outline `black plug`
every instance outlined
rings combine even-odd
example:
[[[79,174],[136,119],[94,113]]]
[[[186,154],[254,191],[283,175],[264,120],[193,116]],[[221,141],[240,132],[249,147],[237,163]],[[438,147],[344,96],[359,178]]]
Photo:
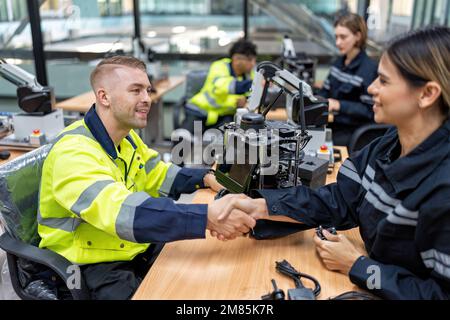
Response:
[[[285,295],[284,291],[278,288],[274,279],[271,280],[274,290],[274,291],[265,295],[264,295],[260,298],[263,300],[285,300]]]
[[[288,299],[291,300],[315,300],[315,296],[313,290],[303,287],[299,287],[297,288],[288,290]]]
[[[11,154],[9,151],[5,150],[1,150],[0,153],[0,158],[1,160],[5,160],[9,158]]]

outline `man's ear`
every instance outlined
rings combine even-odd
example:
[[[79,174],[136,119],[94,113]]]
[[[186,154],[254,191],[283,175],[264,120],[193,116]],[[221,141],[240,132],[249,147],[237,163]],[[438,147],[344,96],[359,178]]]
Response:
[[[442,92],[441,86],[436,82],[434,81],[430,81],[422,88],[421,93],[419,99],[419,107],[423,109],[429,108],[430,107],[434,105],[438,100]]]
[[[105,88],[99,87],[101,88],[96,89],[96,92],[95,92],[97,100],[103,105],[106,106],[110,106],[110,98]]]

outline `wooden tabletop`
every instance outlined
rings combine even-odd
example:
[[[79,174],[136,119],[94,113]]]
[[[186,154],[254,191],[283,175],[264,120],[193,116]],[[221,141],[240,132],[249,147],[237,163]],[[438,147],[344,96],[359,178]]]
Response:
[[[273,240],[255,240],[251,238],[240,238],[232,241],[222,242],[209,236],[209,231],[206,239],[180,241],[167,244],[132,299],[138,300],[149,299],[194,299],[209,300],[254,299],[259,300],[261,296],[273,290],[270,279],[275,279],[279,287],[287,292],[288,288],[294,288],[293,281],[277,272],[275,268],[275,262],[285,259],[291,263],[297,270],[311,275],[317,278],[321,284],[323,290],[318,299],[325,299],[347,291],[357,290],[356,286],[351,283],[348,276],[327,270],[317,255],[313,241],[314,230],[302,231],[290,236]],[[192,203],[207,203],[213,201],[215,193],[210,190],[205,189],[198,191]],[[364,247],[357,229],[341,232],[346,234],[357,246]],[[337,172],[340,165],[336,165],[335,172],[326,179],[328,183],[335,181]],[[348,157],[345,148],[341,148],[343,152],[343,158]],[[305,279],[305,285],[313,287],[309,281]]]
[[[92,105],[95,101],[95,96],[93,91],[90,91],[75,97],[68,99],[56,104],[56,107],[68,111],[87,112]],[[156,93],[151,94],[151,98],[153,102],[157,102],[163,95],[180,85],[185,81],[185,76],[175,76],[174,77],[170,77],[166,80],[158,81],[155,85]]]
[[[9,149],[6,147],[0,147],[0,151],[7,150],[11,153],[11,155],[8,159],[4,160],[0,160],[0,165],[1,165],[10,161],[22,155],[28,151],[17,150],[13,150]]]

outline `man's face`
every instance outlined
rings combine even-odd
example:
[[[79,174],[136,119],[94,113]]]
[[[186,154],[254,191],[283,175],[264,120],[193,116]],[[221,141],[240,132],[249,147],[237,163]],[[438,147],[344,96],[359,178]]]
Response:
[[[254,56],[248,56],[241,54],[234,54],[232,58],[236,61],[240,72],[243,74],[247,74],[251,72],[254,68],[256,65],[256,57]]]
[[[119,66],[112,71],[110,84],[107,90],[110,97],[110,108],[111,114],[119,128],[128,130],[133,129],[141,129],[146,127],[147,123],[147,116],[150,110],[151,104],[150,92],[151,86],[146,72],[139,69],[123,66]]]

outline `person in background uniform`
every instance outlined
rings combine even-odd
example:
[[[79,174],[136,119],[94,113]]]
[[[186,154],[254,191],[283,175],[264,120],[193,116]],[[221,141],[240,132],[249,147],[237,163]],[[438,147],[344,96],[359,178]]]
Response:
[[[148,114],[151,106],[150,92],[151,88],[144,63],[132,57],[117,56],[101,61],[91,75],[91,84],[96,96],[96,102],[83,119],[70,125],[57,137],[44,163],[40,190],[38,222],[38,231],[41,238],[39,247],[49,249],[63,256],[80,267],[93,299],[126,299],[130,298],[149,269],[165,242],[187,239],[205,238],[205,229],[225,232],[231,239],[244,234],[255,224],[254,219],[237,210],[231,219],[219,222],[217,218],[221,210],[229,200],[225,198],[208,205],[200,204],[177,204],[172,200],[178,198],[181,193],[191,193],[199,188],[210,187],[217,191],[221,188],[209,170],[181,168],[173,164],[162,162],[159,153],[148,148],[134,130],[146,127]]]
[[[322,240],[316,235],[314,239],[320,257],[327,268],[348,275],[353,283],[385,299],[450,299],[450,75],[450,27],[435,27],[410,32],[394,40],[381,58],[377,78],[368,89],[374,100],[375,122],[391,124],[395,127],[344,162],[339,171],[336,183],[322,187],[315,191],[303,186],[280,190],[257,190],[254,195],[257,199],[233,199],[228,205],[232,208],[238,208],[258,219],[268,219],[303,223],[310,227],[333,226],[341,230],[358,227],[367,252],[356,247],[343,235],[333,235],[324,231],[327,240]]]
[[[246,103],[246,95],[250,90],[253,78],[253,70],[256,64],[257,49],[254,44],[246,40],[239,40],[230,48],[229,58],[224,58],[214,62],[210,67],[206,80],[201,90],[189,100],[186,106],[186,117],[182,125],[183,128],[193,133],[194,129],[194,121],[202,121],[204,131],[209,128],[218,127],[224,124],[232,121],[237,108],[245,107]]]
[[[329,99],[329,112],[334,114],[334,121],[328,125],[333,131],[333,142],[335,145],[348,146],[353,132],[359,127],[369,123],[373,123],[372,98],[367,91],[368,87],[374,80],[377,76],[377,63],[369,58],[365,51],[367,36],[367,27],[362,17],[349,13],[338,18],[335,23],[336,45],[342,55],[333,65],[327,78],[324,83],[322,88],[318,93],[318,95]]]

